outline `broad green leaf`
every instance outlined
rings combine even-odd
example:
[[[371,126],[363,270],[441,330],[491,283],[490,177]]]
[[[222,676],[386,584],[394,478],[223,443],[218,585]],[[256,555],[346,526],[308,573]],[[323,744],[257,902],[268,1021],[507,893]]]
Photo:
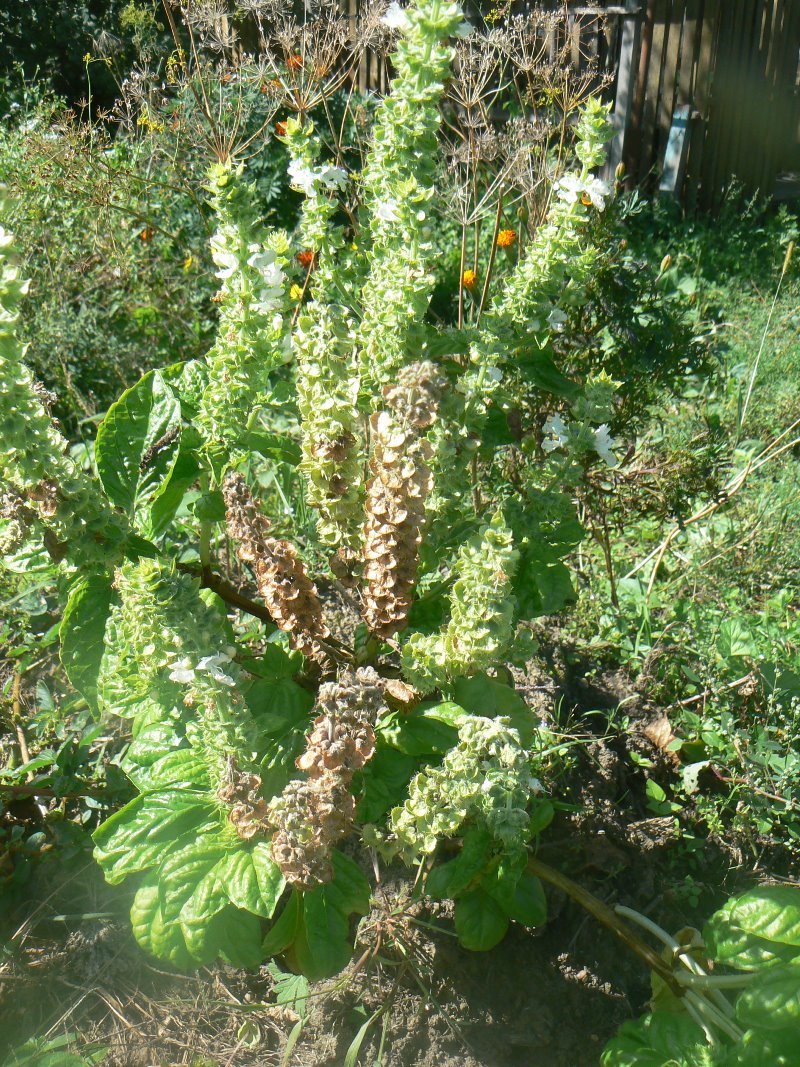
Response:
[[[128,514],[131,519],[147,521],[147,511],[154,500],[164,489],[176,463],[180,448],[181,414],[179,402],[159,371],[150,371],[109,409],[98,431],[95,454],[98,474],[109,499]]]
[[[725,1067],[800,1067],[800,1033],[796,1025],[788,1029],[777,1031],[766,1031],[759,1028],[746,1031],[740,1045],[736,1047],[735,1051],[726,1062]]]
[[[765,886],[755,888],[742,896],[729,901],[711,917],[704,930],[704,938],[712,956],[719,961],[740,970],[755,970],[800,957],[800,890],[790,886]]]
[[[365,916],[369,910],[371,892],[369,882],[360,867],[350,858],[338,850],[334,850],[331,857],[334,870],[334,880],[323,887],[335,906],[343,915],[348,916],[353,913]]]
[[[159,869],[159,883],[163,915],[167,922],[190,916],[195,922],[205,907],[214,908],[219,895],[227,902],[224,886],[217,887],[216,868],[220,861],[227,858],[231,845],[219,832],[187,839],[181,848],[171,852]]]
[[[510,919],[529,927],[538,927],[545,923],[547,916],[547,905],[544,890],[540,880],[525,870],[520,871],[517,865],[508,862],[500,864],[494,879],[485,881],[482,886],[501,906]]]
[[[418,760],[401,752],[385,743],[378,734],[375,754],[362,771],[354,777],[353,787],[356,795],[360,795],[357,811],[360,823],[374,822],[392,808],[400,803],[404,797],[409,782],[418,769]]]
[[[187,949],[199,963],[209,964],[215,960],[220,952],[220,946],[217,936],[220,928],[215,920],[218,915],[231,905],[224,885],[217,876],[218,863],[210,869],[194,884],[189,895],[185,899],[174,924],[180,927]]]
[[[736,1001],[736,1016],[745,1027],[753,1027],[771,1031],[792,1027],[796,1030],[798,1045],[800,1047],[800,960],[797,966],[781,966],[769,968],[758,974],[752,984],[742,991]]]
[[[216,876],[224,888],[230,900],[236,907],[267,918],[271,917],[285,885],[283,875],[271,857],[269,845],[261,841],[252,849],[243,847],[227,856],[215,869]]]
[[[221,956],[232,966],[252,970],[258,968],[264,959],[261,947],[261,926],[257,917],[245,911],[230,907],[215,917],[213,935]]]
[[[111,604],[115,597],[109,575],[92,575],[80,581],[71,591],[60,628],[61,660],[71,684],[84,696],[92,711],[98,712],[97,681],[105,648],[105,629]]]
[[[245,444],[247,448],[260,454],[266,458],[296,466],[300,463],[301,457],[300,445],[293,439],[288,436],[261,430],[251,430],[247,433]]]
[[[324,885],[304,895],[302,918],[295,939],[287,956],[293,965],[312,981],[318,981],[335,975],[346,967],[352,957],[353,941],[349,931],[349,923],[335,903],[328,891],[328,886]]]
[[[487,893],[480,889],[475,889],[461,896],[455,902],[454,920],[459,942],[463,947],[473,951],[487,951],[499,944],[507,932],[509,920],[502,907]]]
[[[93,833],[93,840],[96,846],[107,853],[125,848],[141,839],[146,838],[153,843],[170,841],[199,824],[214,810],[206,793],[198,791],[164,789],[140,795],[109,818]]]
[[[251,856],[259,891],[261,904],[259,908],[251,908],[254,912],[267,918],[271,918],[283,893],[286,884],[285,879],[280,869],[272,858],[270,845],[265,842],[258,842],[252,850]]]
[[[518,566],[513,581],[513,589],[517,604],[518,617],[525,620],[556,613],[576,599],[569,570],[548,546],[536,542],[523,545]]]
[[[735,926],[766,940],[800,948],[800,888],[787,885],[761,886],[749,891],[736,900],[729,914],[729,921]]]
[[[168,786],[175,789],[188,788],[199,790],[206,790],[210,788],[207,765],[194,749],[186,747],[176,749],[159,758],[145,771],[140,770],[136,776],[132,775],[123,761],[123,768],[139,788],[149,789]]]
[[[294,888],[278,917],[273,923],[263,942],[262,949],[265,957],[277,955],[284,951],[297,937],[302,916],[304,895]]]
[[[725,659],[741,657],[756,657],[759,652],[758,646],[749,629],[744,622],[734,617],[725,619],[721,625],[717,645],[717,649],[720,655]]]
[[[418,708],[410,715],[393,715],[386,718],[380,728],[380,734],[387,742],[406,755],[414,757],[438,755],[444,754],[458,743],[458,730],[435,714],[430,714]]]
[[[538,719],[519,694],[509,686],[490,678],[484,674],[480,673],[468,678],[461,678],[455,682],[453,695],[457,703],[470,713],[488,717],[504,717],[509,719],[512,727],[517,730],[524,745],[528,745],[533,741],[534,732],[538,726]]]
[[[165,926],[161,910],[157,879],[150,875],[140,886],[135,896],[131,910],[132,929],[135,938],[141,947],[156,957],[167,960],[178,968],[187,969],[193,965],[192,959],[186,948],[180,928],[174,925]]]
[[[436,899],[454,898],[465,891],[484,871],[490,855],[493,839],[489,831],[478,827],[472,827],[466,834],[459,854],[451,861],[433,867],[426,880],[425,886],[427,894]]]
[[[195,451],[185,446],[183,441],[173,468],[165,482],[161,491],[152,501],[142,519],[142,531],[147,538],[157,539],[166,531],[178,511],[186,493],[197,481],[201,468]]]
[[[601,1057],[601,1067],[700,1067],[708,1062],[707,1052],[708,1048],[703,1031],[687,1014],[656,1012],[637,1020],[623,1023],[618,1033],[605,1048]]]

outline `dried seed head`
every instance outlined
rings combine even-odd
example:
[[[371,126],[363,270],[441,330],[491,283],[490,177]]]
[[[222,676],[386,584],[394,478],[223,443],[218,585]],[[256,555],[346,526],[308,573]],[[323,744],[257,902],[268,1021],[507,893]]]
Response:
[[[435,421],[444,378],[430,362],[420,362],[404,368],[398,375],[398,384],[386,387],[384,395],[389,410],[374,414],[370,419],[374,451],[369,465],[373,476],[367,486],[364,556],[364,575],[367,585],[364,597],[363,616],[371,633],[386,638],[405,627],[411,605],[425,518],[425,501],[433,486],[432,474],[428,466],[433,447],[419,435]]]
[[[308,773],[309,781],[294,780],[269,804],[269,818],[276,831],[272,841],[272,856],[289,883],[307,890],[334,877],[329,854],[333,846],[351,831],[355,817],[355,800],[349,790],[352,775],[373,756],[375,748],[374,722],[386,709],[381,681],[372,667],[344,671],[337,682],[323,684],[319,689],[318,706],[321,711],[308,738],[306,751],[297,761],[297,766]]]
[[[241,839],[249,840],[258,835],[265,835],[268,831],[268,812],[267,801],[260,795],[261,779],[257,774],[240,771],[233,760],[229,758],[217,796],[220,801],[230,807],[228,818]]]
[[[231,537],[238,543],[237,556],[250,565],[255,574],[259,591],[278,627],[292,635],[291,644],[317,663],[327,662],[328,658],[321,644],[331,635],[324,621],[322,609],[315,585],[308,576],[306,567],[290,542],[269,536],[270,522],[258,509],[243,477],[235,471],[226,473],[223,485],[228,531]]]

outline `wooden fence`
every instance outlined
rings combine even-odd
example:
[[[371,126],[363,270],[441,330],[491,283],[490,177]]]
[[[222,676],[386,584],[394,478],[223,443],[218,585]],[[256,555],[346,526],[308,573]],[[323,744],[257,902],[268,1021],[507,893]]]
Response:
[[[658,184],[662,191],[680,198],[689,207],[713,208],[734,177],[748,190],[770,194],[779,171],[800,167],[798,136],[800,121],[800,84],[797,77],[800,54],[800,0],[605,0],[595,3],[577,0],[534,0],[531,6],[565,12],[557,32],[569,41],[573,65],[582,69],[592,63],[605,78],[604,94],[613,102],[614,131],[607,170],[610,175],[624,161],[629,183]],[[367,55],[361,63],[359,88],[385,91],[388,76],[382,59]],[[359,0],[344,0],[353,14]],[[486,9],[486,5],[474,0],[474,6]]]
[[[663,190],[680,196],[688,206],[714,207],[734,177],[748,190],[771,193],[777,173],[796,164],[800,99],[798,92],[798,58],[800,54],[800,0],[627,0],[621,22],[614,114],[616,132],[611,151],[610,169],[623,160],[632,182],[645,180],[655,171]]]

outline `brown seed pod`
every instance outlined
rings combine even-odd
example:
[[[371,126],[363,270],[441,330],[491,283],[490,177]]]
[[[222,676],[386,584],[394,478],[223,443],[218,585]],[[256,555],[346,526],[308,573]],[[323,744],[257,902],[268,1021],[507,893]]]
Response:
[[[328,656],[321,644],[331,635],[325,622],[316,587],[309,577],[305,565],[290,542],[270,537],[270,521],[259,511],[243,477],[237,472],[231,471],[226,474],[223,484],[228,533],[238,543],[237,556],[250,565],[255,575],[259,591],[278,627],[292,635],[291,644],[317,663],[328,663]]]

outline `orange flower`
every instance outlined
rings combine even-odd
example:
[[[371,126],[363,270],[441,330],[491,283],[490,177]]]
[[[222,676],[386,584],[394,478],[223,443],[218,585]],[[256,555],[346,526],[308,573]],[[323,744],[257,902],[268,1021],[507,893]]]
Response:
[[[278,136],[282,137],[286,135],[286,121],[277,121],[274,126],[275,131]]]
[[[143,229],[142,229],[138,236],[142,242],[148,242],[152,239],[155,234],[154,228],[150,226],[147,226]]]
[[[315,253],[311,250],[304,250],[299,252],[296,257],[301,266],[307,269],[313,265],[315,257]]]
[[[303,67],[303,57],[297,53],[292,55],[287,58],[287,65],[290,71],[300,71]]]
[[[477,273],[472,269],[466,269],[462,276],[462,287],[468,290],[472,291],[475,287],[477,283]]]
[[[503,229],[498,233],[497,240],[498,247],[505,248],[511,247],[517,241],[517,234],[515,230],[511,229]]]
[[[585,206],[591,206],[592,202],[591,197],[586,193],[581,194],[581,203]]]

